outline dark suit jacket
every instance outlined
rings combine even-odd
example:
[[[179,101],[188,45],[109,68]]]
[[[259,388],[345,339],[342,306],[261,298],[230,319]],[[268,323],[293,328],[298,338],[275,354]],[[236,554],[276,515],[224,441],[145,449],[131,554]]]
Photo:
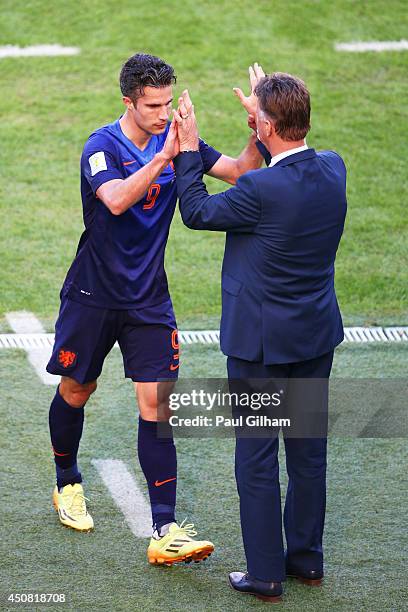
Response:
[[[289,156],[278,162],[275,166],[249,172],[239,178],[236,186],[222,193],[209,196],[202,180],[203,169],[200,154],[193,152],[180,154],[175,160],[177,183],[181,213],[184,223],[192,229],[227,231],[222,273],[221,349],[226,355],[267,364],[291,363],[315,358],[333,349],[344,338],[342,322],[334,287],[334,265],[336,253],[343,230],[346,212],[346,169],[343,161],[339,155],[331,151],[316,152],[312,148]]]

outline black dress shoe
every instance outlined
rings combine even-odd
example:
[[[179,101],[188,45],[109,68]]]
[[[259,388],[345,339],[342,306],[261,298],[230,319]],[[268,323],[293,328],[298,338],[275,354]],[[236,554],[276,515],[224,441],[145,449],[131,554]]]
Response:
[[[280,582],[265,582],[251,577],[248,573],[238,572],[233,572],[229,574],[229,581],[232,588],[240,592],[250,594],[255,596],[259,599],[273,603],[281,602],[282,586]]]
[[[304,584],[311,586],[321,586],[323,579],[323,570],[311,570],[300,572],[287,566],[286,573],[288,577],[292,577],[297,579]]]

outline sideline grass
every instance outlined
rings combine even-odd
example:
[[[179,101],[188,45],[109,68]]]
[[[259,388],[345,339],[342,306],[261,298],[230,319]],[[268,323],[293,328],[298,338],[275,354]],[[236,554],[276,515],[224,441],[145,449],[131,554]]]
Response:
[[[408,145],[402,128],[407,122],[408,53],[347,54],[334,52],[333,43],[358,39],[398,40],[406,35],[407,13],[404,0],[374,0],[366,4],[347,0],[300,2],[294,0],[250,3],[243,0],[201,3],[185,0],[182,11],[161,0],[154,4],[92,0],[82,6],[76,2],[52,3],[45,0],[2,0],[0,43],[24,45],[55,42],[82,47],[78,57],[5,59],[0,61],[1,113],[5,118],[0,127],[2,146],[0,156],[2,239],[0,246],[0,314],[25,307],[40,316],[51,317],[57,312],[59,289],[76,248],[82,226],[78,166],[82,145],[91,131],[118,116],[123,111],[116,79],[121,63],[138,49],[159,54],[174,64],[179,78],[176,93],[188,85],[195,103],[201,131],[206,140],[228,154],[237,154],[246,141],[245,117],[231,91],[233,86],[247,87],[246,66],[259,59],[267,70],[279,69],[302,75],[311,89],[313,106],[312,129],[308,142],[317,148],[334,148],[343,155],[348,167],[349,216],[337,263],[337,286],[342,312],[363,322],[384,317],[406,319],[408,275],[405,159]],[[183,227],[177,214],[172,228],[167,256],[167,268],[176,310],[180,318],[214,316],[220,309],[219,275],[224,235],[193,232]],[[211,191],[225,188],[222,184],[210,180]]]
[[[186,0],[182,7],[160,0],[155,3],[103,1],[52,3],[42,0],[3,0],[1,6],[0,44],[60,43],[82,47],[82,54],[74,58],[24,58],[0,60],[1,101],[0,202],[3,235],[0,244],[0,328],[5,330],[4,312],[21,309],[32,310],[51,330],[58,307],[58,293],[82,229],[78,166],[83,143],[91,131],[122,112],[117,80],[120,65],[132,52],[143,50],[157,54],[174,64],[179,78],[176,93],[188,85],[195,103],[203,138],[227,154],[237,154],[246,142],[245,117],[231,91],[232,86],[247,87],[246,67],[259,60],[267,70],[281,69],[303,76],[312,91],[313,115],[309,146],[338,149],[348,165],[349,216],[337,263],[337,289],[347,323],[407,323],[407,184],[403,160],[407,158],[408,146],[402,127],[407,123],[407,53],[341,54],[333,51],[333,42],[357,40],[395,40],[406,37],[408,15],[403,0],[360,2],[345,0],[301,2],[293,0],[249,3],[242,0],[201,3]],[[233,472],[233,441],[178,441],[180,470],[179,517],[189,516],[217,545],[217,552],[207,564],[159,571],[145,564],[145,541],[135,540],[92,466],[91,458],[122,458],[144,487],[136,456],[136,412],[130,385],[123,382],[119,351],[113,352],[105,367],[99,390],[88,406],[86,428],[80,456],[97,528],[94,534],[77,534],[61,528],[50,506],[52,474],[46,416],[53,389],[41,385],[22,352],[0,351],[0,409],[4,427],[0,454],[3,467],[1,592],[66,592],[69,610],[239,610],[259,609],[260,602],[238,596],[227,588],[227,572],[244,567]],[[311,590],[288,581],[283,608],[292,612],[326,610],[379,612],[406,609],[407,532],[405,526],[407,455],[406,440],[337,439],[329,443],[329,492],[326,537],[327,581],[322,590]],[[180,327],[216,327],[220,306],[219,272],[223,248],[223,235],[188,231],[175,216],[167,254],[167,269]],[[339,349],[334,367],[335,376],[406,376],[407,346],[346,347]],[[187,376],[221,376],[226,363],[216,347],[185,347],[183,373]],[[219,183],[208,181],[211,191],[225,188]]]
[[[245,567],[239,528],[238,506],[233,475],[233,440],[178,440],[180,483],[178,499],[178,517],[187,516],[197,524],[200,533],[216,541],[218,551],[204,564],[160,569],[147,566],[145,558],[146,542],[134,538],[91,464],[93,458],[114,458],[124,460],[146,494],[146,489],[136,456],[136,411],[130,383],[123,380],[120,352],[113,351],[106,364],[97,393],[86,408],[86,426],[80,454],[80,464],[86,480],[86,490],[97,528],[93,534],[78,534],[60,526],[51,507],[50,496],[53,478],[47,427],[48,405],[54,390],[41,384],[21,351],[0,351],[0,371],[8,383],[0,387],[1,416],[5,424],[1,454],[4,482],[1,504],[2,524],[2,575],[0,583],[1,608],[8,609],[3,595],[12,592],[66,592],[68,605],[53,606],[49,609],[137,611],[193,609],[199,611],[243,611],[259,609],[261,602],[235,594],[227,585],[228,572]],[[323,589],[310,589],[290,581],[285,584],[285,600],[281,607],[289,612],[326,610],[379,612],[405,609],[406,593],[408,536],[405,526],[406,491],[408,455],[406,440],[335,438],[329,442],[329,488],[325,542],[327,578]],[[377,375],[380,362],[382,376],[404,376],[408,359],[404,346],[346,347],[337,352],[334,371],[337,376]],[[183,352],[184,376],[220,376],[224,371],[224,360],[215,347],[186,347]],[[282,473],[282,490],[287,482]]]

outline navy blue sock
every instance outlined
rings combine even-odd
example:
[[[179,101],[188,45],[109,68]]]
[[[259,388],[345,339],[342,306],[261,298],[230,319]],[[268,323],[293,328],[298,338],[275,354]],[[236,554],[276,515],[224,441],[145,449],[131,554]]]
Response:
[[[140,464],[146,479],[148,486],[151,506],[153,525],[155,529],[160,529],[164,524],[175,521],[176,490],[177,476],[177,465],[176,450],[173,437],[158,437],[158,422],[147,421],[139,417],[138,446],[138,453]],[[168,428],[168,433],[171,433],[171,426],[165,423],[160,423],[160,434],[163,435],[163,428]]]
[[[60,488],[68,484],[79,483],[83,481],[77,465],[77,455],[83,428],[84,416],[84,407],[76,408],[69,405],[60,394],[58,386],[54,399],[51,404],[49,414],[49,424],[57,476],[57,486]]]

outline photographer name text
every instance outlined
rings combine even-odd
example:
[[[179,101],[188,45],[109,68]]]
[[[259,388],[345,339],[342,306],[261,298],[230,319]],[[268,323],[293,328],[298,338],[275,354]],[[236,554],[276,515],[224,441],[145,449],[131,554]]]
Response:
[[[172,415],[169,420],[169,425],[176,427],[224,427],[231,428],[248,426],[246,427],[290,427],[291,423],[290,419],[286,418],[273,418],[263,415],[249,415],[245,417],[241,415],[235,418],[228,418],[221,415],[211,417],[199,415],[191,418],[178,417],[177,415]]]

